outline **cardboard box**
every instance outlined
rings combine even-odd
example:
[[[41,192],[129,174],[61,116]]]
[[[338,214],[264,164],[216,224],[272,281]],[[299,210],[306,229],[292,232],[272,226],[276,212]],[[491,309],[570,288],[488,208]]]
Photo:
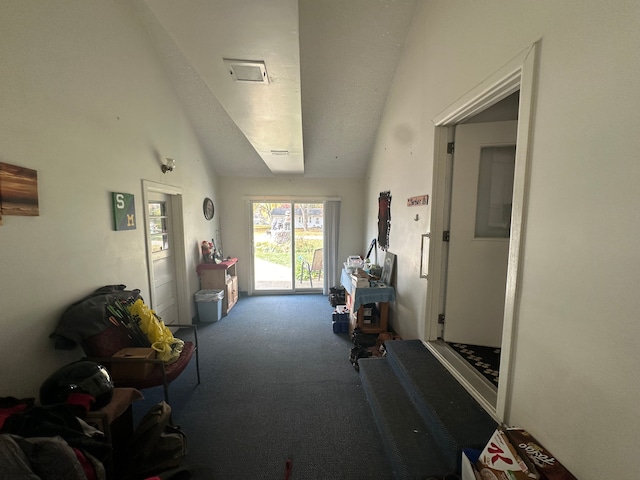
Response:
[[[133,360],[137,358],[138,362],[116,362],[112,363],[111,374],[114,380],[137,380],[145,378],[150,375],[154,368],[155,364],[150,362],[143,362],[138,360],[152,359],[156,359],[156,351],[151,348],[132,347],[121,349],[113,355],[114,358],[129,359]]]
[[[526,431],[518,428],[508,428],[505,432],[510,441],[516,448],[521,456],[530,460],[538,474],[541,480],[578,480],[570,472]]]
[[[519,454],[517,450],[509,441],[504,430],[497,429],[481,453],[476,464],[477,469],[483,478],[499,480],[530,480],[539,478],[537,473],[531,471],[526,463]]]
[[[370,282],[369,275],[362,270],[358,269],[356,272],[351,274],[352,284],[353,288],[370,288]]]

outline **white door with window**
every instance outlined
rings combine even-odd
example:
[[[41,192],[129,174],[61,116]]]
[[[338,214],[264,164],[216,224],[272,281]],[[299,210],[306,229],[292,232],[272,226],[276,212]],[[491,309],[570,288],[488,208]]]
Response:
[[[508,257],[517,129],[517,121],[456,125],[451,198],[451,208],[444,325],[444,338],[446,342],[500,347],[502,337]]]
[[[153,308],[158,316],[168,325],[178,322],[178,306],[176,272],[176,258],[175,237],[172,222],[172,195],[156,192],[149,192],[147,198],[148,240],[151,259],[151,283],[153,303]]]

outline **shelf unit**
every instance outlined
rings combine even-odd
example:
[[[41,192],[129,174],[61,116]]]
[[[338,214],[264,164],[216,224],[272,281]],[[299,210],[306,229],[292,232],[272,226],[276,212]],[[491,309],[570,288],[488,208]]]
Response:
[[[238,300],[238,282],[236,268],[238,258],[230,258],[219,263],[209,264],[198,264],[197,271],[200,278],[200,287],[204,290],[222,290],[225,292],[222,302],[222,315],[225,316],[231,310]]]

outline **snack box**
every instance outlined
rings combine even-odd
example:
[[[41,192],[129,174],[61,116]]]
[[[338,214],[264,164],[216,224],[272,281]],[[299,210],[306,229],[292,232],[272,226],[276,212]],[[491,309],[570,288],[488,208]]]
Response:
[[[541,480],[577,480],[575,476],[568,471],[565,467],[531,436],[528,432],[523,429],[517,428],[508,428],[506,431],[507,436],[512,444],[516,447],[522,456],[529,459],[534,466]]]
[[[518,453],[517,449],[510,443],[504,431],[498,428],[494,433],[485,447],[481,452],[479,457],[476,463],[476,467],[483,479],[502,480],[530,480],[539,478],[536,472],[532,471],[527,464]]]

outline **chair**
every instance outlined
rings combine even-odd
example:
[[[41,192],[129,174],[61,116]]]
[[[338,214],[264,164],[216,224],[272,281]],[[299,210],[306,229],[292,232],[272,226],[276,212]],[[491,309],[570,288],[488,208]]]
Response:
[[[116,375],[113,379],[115,387],[142,389],[163,385],[165,401],[169,404],[169,393],[168,386],[184,371],[194,355],[196,362],[197,385],[200,384],[197,329],[195,325],[183,324],[172,324],[171,327],[176,327],[192,330],[193,341],[184,341],[184,347],[178,359],[172,363],[167,364],[163,361],[158,359],[124,358],[114,358],[114,354],[124,348],[135,346],[127,334],[126,329],[114,326],[108,327],[101,332],[85,339],[81,344],[87,359],[102,364],[111,372],[114,364],[128,364],[132,366],[147,364],[153,364],[151,372],[143,378],[135,379],[120,379]]]
[[[142,389],[163,385],[165,401],[169,403],[168,387],[185,369],[195,354],[197,378],[197,384],[200,384],[197,329],[195,325],[187,324],[170,324],[171,328],[191,329],[193,340],[185,341],[183,349],[178,359],[168,364],[159,359],[143,358],[114,358],[114,354],[124,348],[145,346],[149,345],[148,339],[137,337],[134,331],[115,320],[113,307],[126,303],[131,304],[141,298],[138,290],[127,290],[125,285],[119,284],[101,287],[68,307],[62,315],[55,330],[51,336],[56,340],[55,348],[71,350],[80,344],[87,359],[103,364],[110,372],[115,364],[126,364],[135,369],[145,370],[144,375],[137,376],[135,380],[120,378],[112,374],[115,387]],[[116,312],[116,317],[124,316]],[[145,369],[144,365],[153,367]],[[139,331],[138,335],[145,335]]]
[[[302,261],[300,279],[302,282],[302,275],[305,270],[309,273],[310,284],[311,288],[313,288],[313,272],[318,272],[318,280],[320,280],[323,270],[323,248],[319,248],[314,251],[311,263],[310,263],[305,260]]]

